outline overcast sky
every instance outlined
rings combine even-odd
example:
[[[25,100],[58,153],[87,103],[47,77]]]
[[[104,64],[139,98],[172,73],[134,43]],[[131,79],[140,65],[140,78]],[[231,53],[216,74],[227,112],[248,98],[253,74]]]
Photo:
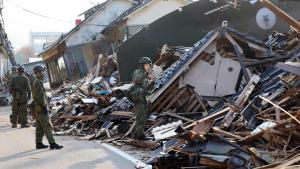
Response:
[[[67,32],[75,26],[75,19],[79,19],[78,15],[87,9],[93,6],[93,4],[98,3],[105,1],[106,0],[4,0],[4,6],[3,13],[5,29],[9,39],[11,41],[14,48],[16,50],[20,48],[29,44],[29,31],[46,32]],[[54,19],[49,19],[35,15],[20,8],[24,8],[31,11],[35,13],[41,14],[45,16],[53,18]],[[57,21],[56,19],[60,20],[62,21]]]

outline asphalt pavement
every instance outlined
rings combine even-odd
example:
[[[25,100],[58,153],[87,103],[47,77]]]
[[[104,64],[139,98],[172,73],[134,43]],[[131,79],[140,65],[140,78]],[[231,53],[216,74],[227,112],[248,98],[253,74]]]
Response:
[[[76,137],[56,136],[55,138],[59,144],[65,145],[62,150],[52,150],[48,149],[40,150],[35,150],[34,134],[35,136],[35,128],[33,127],[22,129],[18,125],[18,128],[11,128],[11,124],[9,122],[10,107],[0,107],[0,169],[133,169],[135,165],[134,163],[134,159],[125,155],[121,155],[124,153],[116,153],[116,151],[109,149],[95,141],[85,141],[74,138]],[[44,143],[48,144],[47,140],[44,137]]]

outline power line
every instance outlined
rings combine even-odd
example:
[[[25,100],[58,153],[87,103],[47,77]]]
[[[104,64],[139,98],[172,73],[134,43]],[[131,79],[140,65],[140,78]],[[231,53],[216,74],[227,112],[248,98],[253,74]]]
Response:
[[[49,31],[54,31],[52,30],[51,30],[45,27],[31,26],[33,25],[26,24],[18,21],[14,21],[6,18],[4,18],[7,22],[15,24],[22,25],[27,27],[34,28],[43,29]]]
[[[31,14],[41,17],[52,20],[65,23],[73,24],[73,22],[63,20],[48,16],[41,14],[25,8],[11,1],[7,0],[5,0],[9,3],[15,6],[16,7],[21,9]],[[86,25],[97,26],[108,26],[108,24],[90,24],[86,23]]]
[[[60,19],[55,18],[44,15],[33,11],[25,8],[11,1],[7,0],[7,2],[15,6],[16,7],[17,7],[27,12],[35,15],[41,17],[57,21],[62,22],[67,22],[69,21],[64,21]]]

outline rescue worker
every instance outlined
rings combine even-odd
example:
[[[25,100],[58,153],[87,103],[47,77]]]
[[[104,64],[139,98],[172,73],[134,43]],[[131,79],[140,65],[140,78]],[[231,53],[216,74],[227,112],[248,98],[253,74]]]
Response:
[[[52,125],[49,118],[47,105],[46,100],[46,93],[43,85],[43,81],[45,74],[45,68],[41,65],[36,65],[33,70],[35,74],[35,78],[32,85],[32,90],[34,109],[36,120],[36,135],[35,133],[36,141],[36,149],[44,149],[49,147],[49,146],[45,145],[42,142],[44,134],[45,135],[50,145],[50,148],[51,149],[60,149],[64,147],[62,146],[57,144],[53,136],[53,132]]]
[[[13,77],[11,80],[10,86],[10,90],[12,94],[13,99],[12,104],[12,113],[11,118],[12,128],[16,128],[17,126],[17,121],[19,118],[19,120],[21,124],[21,128],[25,128],[30,127],[28,124],[28,119],[27,104],[30,99],[31,99],[31,95],[30,86],[28,78],[23,74],[25,70],[23,66],[19,66],[18,69],[18,75]]]
[[[144,57],[139,61],[140,67],[132,73],[132,81],[134,85],[133,90],[131,93],[131,98],[134,104],[134,111],[136,115],[136,122],[135,139],[142,140],[146,139],[145,138],[144,131],[146,123],[148,107],[146,98],[149,82],[148,76],[148,72],[150,71],[152,63],[151,59],[147,57]]]
[[[5,76],[6,79],[9,84],[10,84],[11,80],[14,76],[18,75],[17,68],[18,67],[14,66],[11,68],[11,72],[7,72],[7,74]]]

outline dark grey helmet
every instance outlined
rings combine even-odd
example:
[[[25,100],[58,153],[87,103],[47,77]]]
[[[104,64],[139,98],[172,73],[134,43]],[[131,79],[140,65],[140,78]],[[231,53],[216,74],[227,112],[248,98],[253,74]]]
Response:
[[[144,57],[140,59],[139,64],[143,65],[146,64],[152,64],[152,63],[151,59],[147,57]]]
[[[25,68],[23,66],[19,66],[18,68],[18,72],[21,73],[25,72]]]
[[[41,72],[39,71],[44,71],[45,69],[46,68],[42,65],[38,65],[33,68],[34,73]]]

